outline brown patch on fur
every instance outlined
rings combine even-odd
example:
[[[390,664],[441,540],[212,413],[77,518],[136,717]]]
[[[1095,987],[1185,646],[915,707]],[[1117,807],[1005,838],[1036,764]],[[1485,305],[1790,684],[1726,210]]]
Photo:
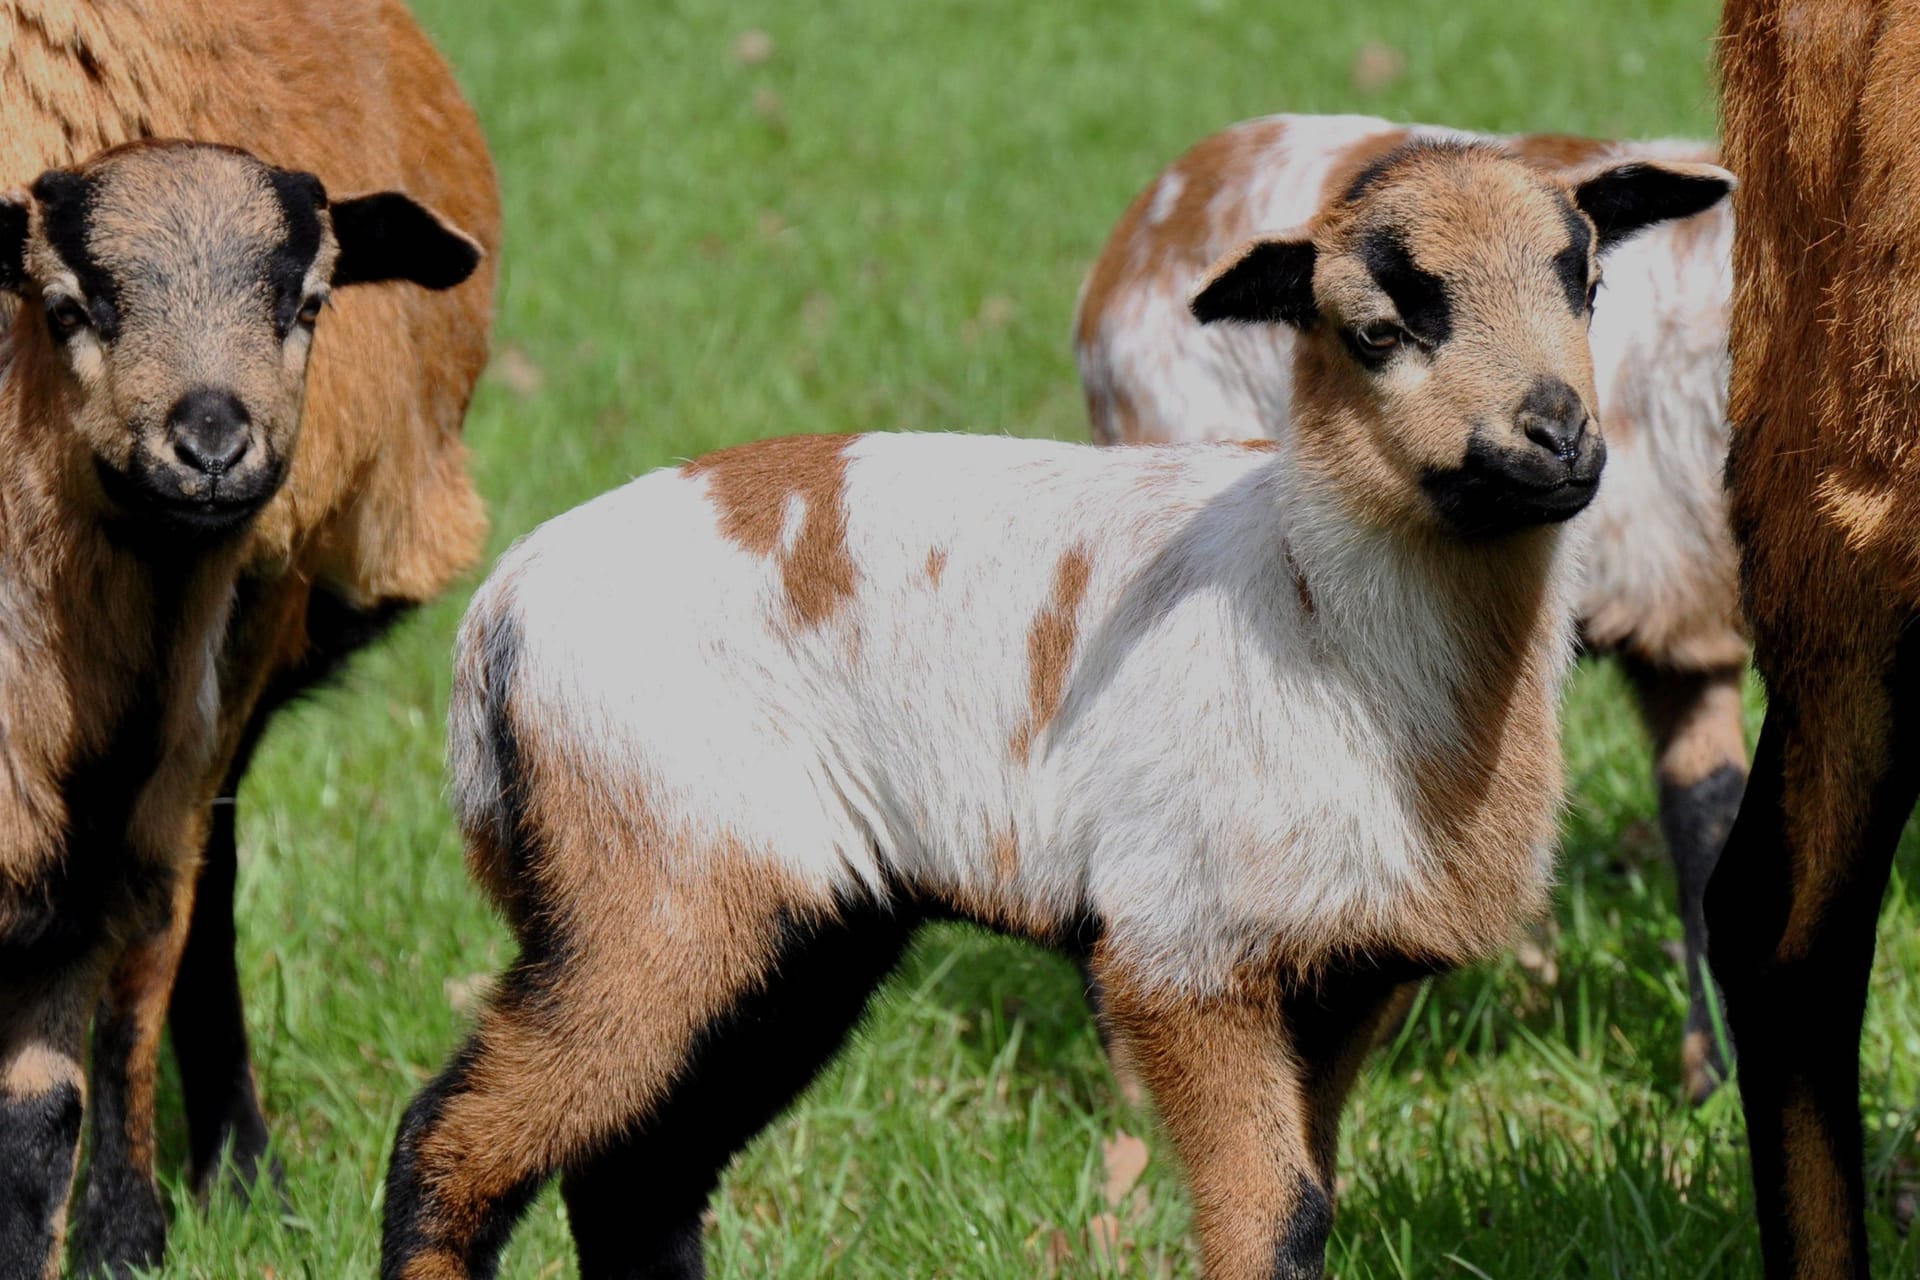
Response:
[[[84,1079],[78,1063],[68,1056],[38,1043],[27,1045],[8,1060],[0,1071],[0,1093],[10,1098],[23,1098],[43,1094],[64,1084],[84,1089]]]
[[[1279,448],[1279,441],[1266,438],[1256,438],[1234,442],[1239,448],[1255,452],[1276,452]]]
[[[926,573],[933,586],[938,587],[940,583],[948,558],[948,552],[942,548],[931,548],[928,553],[926,565]]]
[[[720,450],[684,465],[688,476],[705,476],[723,534],[753,554],[778,558],[788,605],[797,625],[817,626],[853,594],[857,573],[846,543],[845,473],[852,436],[804,436],[761,441]],[[804,504],[804,516],[797,538],[784,550],[780,545],[791,502],[797,498]]]
[[[1513,137],[1506,142],[1507,149],[1529,163],[1554,172],[1563,173],[1590,168],[1609,158],[1617,150],[1617,144],[1570,134],[1534,134]]]
[[[1083,286],[1076,324],[1076,341],[1084,346],[1093,341],[1116,296],[1134,277],[1157,277],[1177,263],[1191,263],[1194,279],[1211,258],[1211,246],[1220,235],[1211,206],[1229,181],[1237,181],[1256,159],[1284,144],[1286,125],[1278,121],[1255,121],[1211,135],[1186,152],[1128,205]],[[1162,183],[1171,179],[1183,184],[1166,215],[1156,222],[1148,222]],[[1140,440],[1138,433],[1122,431],[1121,440]],[[1100,423],[1104,417],[1096,411],[1092,420]]]
[[[1016,759],[1025,764],[1029,758],[1034,740],[1059,712],[1078,634],[1078,611],[1091,575],[1092,562],[1084,550],[1076,547],[1065,554],[1056,566],[1050,603],[1035,617],[1028,634],[1029,684],[1028,715],[1015,730],[1009,744]]]

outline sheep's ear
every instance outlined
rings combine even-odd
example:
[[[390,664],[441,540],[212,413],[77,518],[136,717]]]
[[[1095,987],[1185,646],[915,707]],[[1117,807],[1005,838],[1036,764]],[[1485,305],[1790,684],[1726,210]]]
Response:
[[[18,192],[0,193],[0,291],[18,292],[26,282],[25,252],[29,228],[29,198]]]
[[[397,192],[380,192],[332,202],[330,212],[339,251],[331,282],[336,286],[404,279],[433,290],[450,288],[469,278],[484,255],[479,243],[432,210]]]
[[[1310,237],[1250,239],[1217,261],[1191,296],[1188,307],[1200,324],[1224,321],[1284,323],[1303,329],[1319,316],[1312,288],[1316,251]]]
[[[1693,216],[1715,206],[1738,185],[1734,175],[1719,166],[1701,163],[1635,161],[1615,166],[1575,184],[1574,201],[1593,221],[1598,232],[1598,248],[1603,252],[1659,221]]]

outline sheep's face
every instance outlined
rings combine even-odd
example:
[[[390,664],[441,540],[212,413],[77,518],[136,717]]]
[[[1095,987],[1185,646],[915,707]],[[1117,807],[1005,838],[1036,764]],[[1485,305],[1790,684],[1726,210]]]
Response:
[[[188,532],[221,533],[239,528],[278,491],[297,440],[307,365],[316,327],[333,288],[365,280],[407,278],[442,288],[466,278],[480,255],[471,241],[404,197],[388,194],[332,205],[316,176],[271,167],[241,151],[204,144],[165,142],[115,147],[76,169],[43,173],[27,195],[0,203],[0,281],[26,303],[16,321],[16,351],[42,350],[58,368],[63,393],[50,426],[69,433],[84,485],[114,513]]]
[[[1193,300],[1201,320],[1282,320],[1299,327],[1294,428],[1302,468],[1338,489],[1363,519],[1382,524],[1438,526],[1454,536],[1485,537],[1564,520],[1585,508],[1597,490],[1606,452],[1594,415],[1596,396],[1587,334],[1605,249],[1653,221],[1697,212],[1724,197],[1732,178],[1713,166],[1636,164],[1613,168],[1573,185],[1487,146],[1415,144],[1393,152],[1357,176],[1305,235],[1254,241],[1218,266]]]

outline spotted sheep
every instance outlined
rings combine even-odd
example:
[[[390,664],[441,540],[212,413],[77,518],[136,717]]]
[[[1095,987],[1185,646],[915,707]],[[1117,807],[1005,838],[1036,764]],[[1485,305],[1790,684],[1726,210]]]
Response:
[[[89,1160],[95,1220],[125,1224],[112,1243],[118,1263],[156,1263],[166,1220],[153,1178],[151,1097],[161,1035],[170,1026],[186,1117],[191,1189],[202,1194],[223,1167],[242,1186],[252,1183],[269,1141],[249,1059],[234,952],[235,800],[255,747],[275,712],[338,670],[347,657],[478,560],[487,522],[469,473],[459,427],[487,356],[500,230],[499,198],[484,138],[447,65],[398,0],[222,0],[221,4],[75,3],[70,0],[0,0],[0,163],[0,190],[28,184],[45,169],[73,166],[111,145],[154,136],[229,142],[286,169],[316,173],[331,192],[403,191],[441,212],[487,252],[467,281],[447,291],[393,287],[339,291],[314,344],[299,445],[278,491],[247,527],[237,592],[219,659],[219,740],[209,763],[217,793],[196,891],[177,905],[191,912],[191,929],[167,928],[112,975],[90,1064],[96,1117]],[[11,308],[0,294],[0,327]]]
[[[231,623],[251,525],[294,470],[309,356],[333,291],[389,279],[446,289],[475,269],[479,246],[407,196],[391,191],[332,201],[314,175],[269,166],[245,152],[207,144],[146,141],[109,150],[75,168],[46,171],[26,191],[0,198],[0,286],[13,300],[0,351],[0,435],[9,462],[0,478],[0,738],[0,1070],[0,1276],[58,1276],[84,1109],[94,1113],[91,1167],[77,1260],[82,1275],[154,1254],[149,1217],[119,1211],[151,1195],[151,1130],[135,1132],[130,1116],[151,1113],[151,1098],[86,1085],[89,1027],[97,1055],[130,1031],[101,1006],[113,982],[160,967],[176,952],[212,796],[220,723],[218,654]],[[149,1179],[140,1187],[118,1185],[129,1169]],[[151,1059],[134,1074],[151,1089]],[[146,1152],[115,1149],[142,1138]]]
[[[392,1280],[490,1276],[516,1214],[558,1171],[584,1275],[699,1276],[702,1209],[725,1163],[831,1055],[921,920],[954,916],[1085,955],[1105,989],[1104,1019],[1141,1068],[1188,1169],[1205,1269],[1215,1280],[1319,1275],[1331,1220],[1336,1114],[1383,1003],[1400,979],[1484,957],[1545,904],[1561,779],[1555,706],[1570,650],[1572,565],[1561,522],[1585,505],[1601,469],[1585,318],[1596,254],[1643,225],[1717,200],[1731,179],[1708,165],[1630,164],[1573,186],[1485,147],[1432,144],[1395,153],[1297,238],[1257,240],[1225,258],[1192,303],[1206,321],[1283,322],[1299,329],[1300,431],[1271,449],[1227,444],[1123,449],[963,436],[814,437],[745,444],[642,478],[546,524],[510,550],[474,599],[458,638],[448,741],[453,793],[474,876],[504,911],[521,945],[468,1042],[404,1116],[387,1183],[383,1275]]]
[[[1746,796],[1705,900],[1712,958],[1737,1052],[1765,1271],[1770,1280],[1867,1277],[1869,1269],[1859,1056],[1878,917],[1896,848],[1920,790],[1920,457],[1913,444],[1920,421],[1920,157],[1920,53],[1913,5],[1815,0],[1728,0],[1719,35],[1726,151],[1753,175],[1737,206],[1728,496],[1741,556],[1742,595],[1769,701]]]
[[[1740,799],[1747,771],[1740,698],[1746,653],[1721,476],[1726,448],[1727,313],[1731,289],[1732,212],[1725,201],[1654,228],[1609,255],[1590,331],[1599,413],[1608,446],[1606,481],[1583,521],[1588,548],[1575,604],[1585,647],[1618,656],[1654,739],[1661,825],[1677,875],[1690,997],[1682,1053],[1685,1089],[1696,1102],[1711,1093],[1725,1073],[1713,1037],[1702,906],[1706,883]],[[1219,255],[1257,231],[1299,225],[1369,165],[1411,142],[1448,141],[1497,145],[1548,172],[1574,180],[1623,161],[1713,163],[1715,147],[1692,141],[1609,143],[1559,135],[1488,136],[1359,116],[1278,115],[1243,122],[1200,141],[1137,196],[1116,226],[1082,289],[1076,316],[1076,352],[1095,440],[1105,443],[1282,437],[1299,411],[1292,330],[1197,325],[1184,304],[1192,279]]]

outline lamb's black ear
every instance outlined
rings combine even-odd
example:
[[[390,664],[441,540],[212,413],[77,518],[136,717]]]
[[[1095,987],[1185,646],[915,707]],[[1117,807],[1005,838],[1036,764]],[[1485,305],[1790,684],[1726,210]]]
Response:
[[[1636,161],[1616,166],[1578,183],[1573,191],[1576,204],[1592,219],[1598,232],[1598,248],[1602,253],[1648,226],[1661,221],[1692,216],[1715,206],[1738,185],[1734,175],[1719,166],[1699,163]]]
[[[26,281],[25,255],[29,224],[29,207],[27,197],[17,191],[0,194],[0,291],[17,292]]]
[[[335,286],[404,279],[431,289],[449,289],[470,277],[484,255],[480,244],[434,211],[397,192],[380,192],[332,202],[330,210],[339,252],[331,283]]]
[[[1190,298],[1189,309],[1201,324],[1229,321],[1289,324],[1303,329],[1319,315],[1312,288],[1316,249],[1310,237],[1250,239],[1217,261]]]

